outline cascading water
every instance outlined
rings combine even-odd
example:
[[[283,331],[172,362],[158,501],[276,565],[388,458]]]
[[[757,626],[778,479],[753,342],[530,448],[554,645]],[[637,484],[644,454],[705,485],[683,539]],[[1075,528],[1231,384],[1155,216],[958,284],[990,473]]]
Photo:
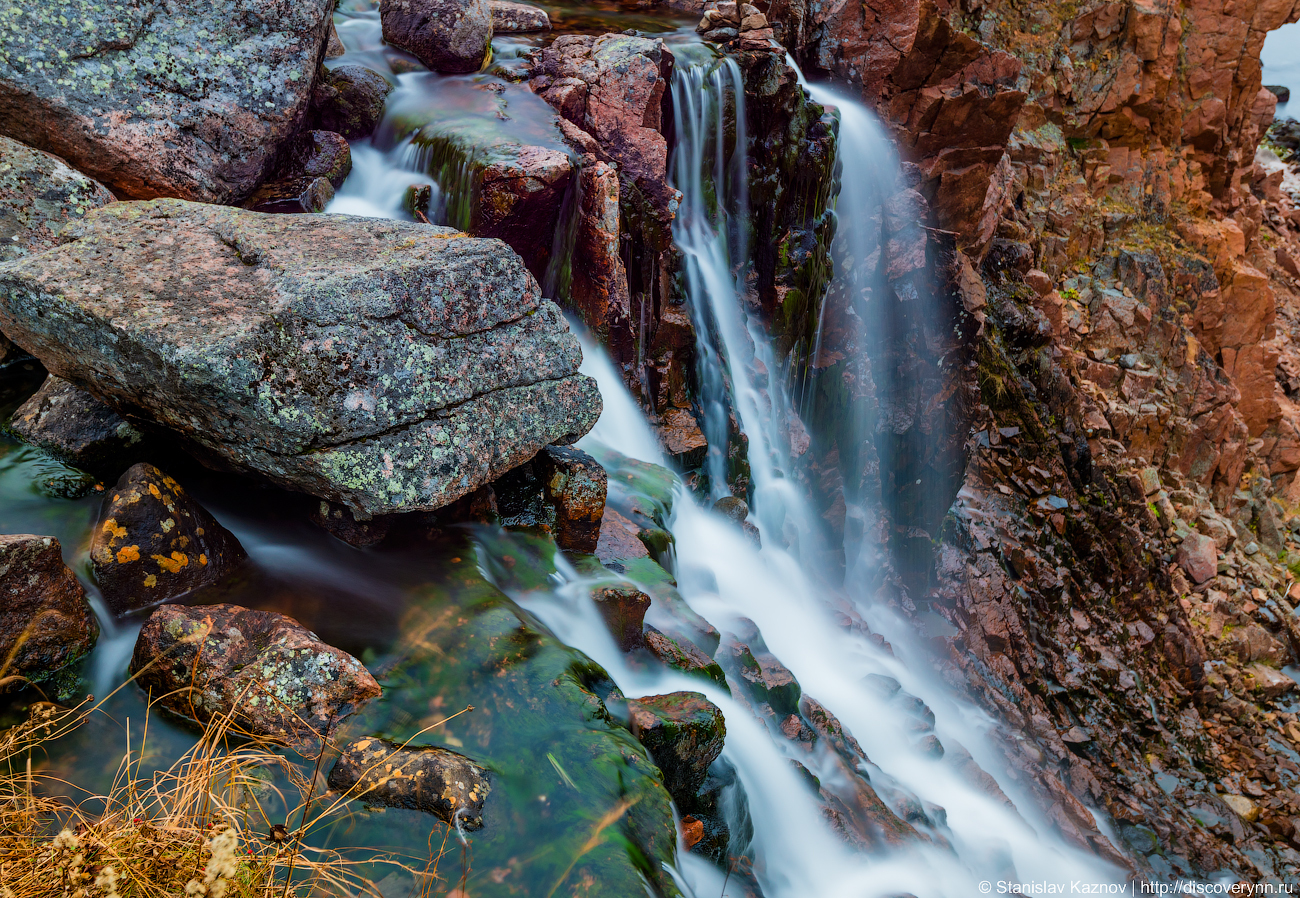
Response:
[[[674,87],[679,142],[672,169],[684,203],[675,235],[686,260],[688,295],[701,337],[702,385],[710,442],[726,438],[726,411],[733,407],[748,438],[755,512],[763,538],[760,550],[732,524],[698,506],[680,490],[670,525],[676,541],[678,587],[691,608],[726,633],[741,632],[752,620],[772,654],[792,671],[805,692],[830,710],[860,742],[868,759],[859,768],[894,812],[914,824],[918,835],[868,852],[851,852],[824,821],[816,792],[794,773],[790,760],[800,759],[833,793],[845,775],[825,753],[811,756],[724,691],[672,672],[633,667],[615,647],[588,595],[590,582],[563,568],[555,590],[513,595],[561,637],[599,661],[629,697],[686,689],[703,692],[724,710],[729,731],[722,759],[734,767],[753,836],[734,836],[730,854],[752,859],[754,878],[766,897],[913,894],[923,897],[975,895],[981,881],[1120,883],[1121,872],[1058,838],[1045,816],[1004,774],[987,735],[997,723],[955,696],[938,679],[907,625],[850,582],[842,589],[828,583],[800,546],[818,538],[809,510],[784,475],[791,464],[779,441],[778,417],[789,404],[775,375],[764,394],[749,375],[755,358],[772,370],[770,347],[756,324],[747,319],[738,283],[747,261],[732,229],[743,220],[743,100],[739,72],[725,59],[686,64],[680,59]],[[846,168],[840,206],[837,258],[864,259],[872,236],[854,232],[893,177],[876,127],[862,107],[817,89],[816,97],[841,109],[840,156]],[[634,403],[598,348],[587,345],[585,370],[599,380],[607,410],[586,444],[658,463]],[[685,853],[680,873],[689,890],[701,896],[718,894],[725,875]],[[993,776],[1014,805],[974,784],[962,771],[970,756]],[[933,732],[947,752],[938,758],[915,715],[917,697],[933,712]],[[894,651],[882,650],[861,627],[844,628],[834,614],[865,618],[871,631],[888,634]],[[710,455],[710,492],[725,495],[725,451]],[[735,153],[723,153],[727,103],[734,104]],[[746,893],[734,881],[723,894]],[[858,277],[847,263],[838,277]],[[859,558],[872,547],[854,546]]]

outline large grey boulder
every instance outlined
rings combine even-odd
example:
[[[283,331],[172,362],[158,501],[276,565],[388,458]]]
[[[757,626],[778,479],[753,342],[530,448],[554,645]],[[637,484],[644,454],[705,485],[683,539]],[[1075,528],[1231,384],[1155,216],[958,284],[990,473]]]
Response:
[[[380,0],[380,11],[384,41],[411,53],[432,69],[447,73],[466,73],[478,71],[486,61],[493,34],[493,19],[489,0]]]
[[[3,22],[6,29],[0,52],[0,131],[58,156],[126,198],[174,196],[220,203],[240,201],[250,194],[275,161],[279,145],[298,130],[309,100],[315,73],[325,45],[334,0],[216,0],[42,0],[38,2],[5,4]]]
[[[556,306],[545,298],[521,261],[505,244],[427,225],[333,215],[279,216],[173,200],[120,203],[93,212],[63,233],[68,243],[47,252],[0,266],[0,327],[53,373],[86,389],[124,415],[139,415],[171,429],[226,466],[261,474],[278,484],[348,506],[359,517],[442,507],[526,461],[548,444],[572,442],[593,427],[602,406],[594,381],[577,373],[582,351]]]
[[[114,195],[101,184],[69,167],[62,159],[0,135],[0,262],[43,250],[55,245],[57,232],[63,225],[90,210],[114,201]]]

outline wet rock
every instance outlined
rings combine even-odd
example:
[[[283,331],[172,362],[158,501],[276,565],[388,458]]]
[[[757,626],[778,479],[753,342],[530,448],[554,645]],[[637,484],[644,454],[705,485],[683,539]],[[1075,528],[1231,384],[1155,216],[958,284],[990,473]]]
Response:
[[[1289,101],[1291,92],[1288,86],[1281,85],[1263,85],[1263,89],[1273,94],[1279,103],[1285,103]]]
[[[476,182],[476,195],[468,230],[476,236],[502,239],[519,253],[534,274],[544,276],[554,241],[555,229],[563,226],[559,219],[561,208],[573,174],[573,166],[567,154],[554,149],[537,146],[495,147],[485,164],[476,158],[484,154],[470,153],[471,165],[479,167]]]
[[[173,196],[213,203],[241,202],[273,167],[281,144],[294,134],[305,113],[316,67],[323,51],[333,3],[319,0],[284,5],[270,0],[247,0],[235,16],[226,7],[190,0],[159,6],[111,0],[99,4],[63,2],[14,7],[13,30],[0,63],[0,130],[56,155],[126,198]]]
[[[640,528],[630,520],[607,505],[603,513],[598,543],[595,553],[601,562],[606,564],[615,563],[623,560],[649,557],[649,551],[639,537]]]
[[[110,472],[114,474],[130,461],[130,456],[143,440],[141,433],[118,414],[88,393],[55,376],[48,376],[38,391],[16,411],[10,425],[17,435],[71,465],[89,472]]]
[[[507,33],[544,32],[552,30],[549,17],[545,10],[534,5],[506,0],[489,0],[493,30],[496,34]]]
[[[66,666],[87,654],[93,647],[99,634],[99,626],[76,577],[63,561],[60,543],[53,537],[0,534],[0,677],[23,676],[35,682],[46,680]]]
[[[645,614],[651,604],[651,598],[631,585],[623,586],[603,586],[593,591],[592,598],[616,643],[622,651],[630,651],[644,644],[642,633]]]
[[[388,80],[373,70],[357,64],[344,64],[324,71],[313,88],[310,117],[313,127],[338,133],[348,140],[357,140],[370,136],[383,118],[387,96],[393,88]]]
[[[387,536],[392,524],[392,516],[387,516],[358,520],[350,509],[344,506],[322,500],[311,514],[312,522],[340,540],[357,547],[365,547],[378,544]]]
[[[343,651],[327,645],[293,619],[277,613],[252,610],[228,603],[203,606],[164,605],[155,611],[141,629],[130,665],[139,685],[171,713],[205,724],[219,716],[230,715],[234,728],[280,741],[306,756],[315,756],[322,748],[322,736],[331,737],[341,720],[381,692],[379,685],[360,662]]]
[[[702,694],[691,692],[678,692],[628,701],[632,731],[647,749],[664,775],[664,784],[674,799],[683,804],[689,803],[700,790],[708,774],[709,767],[721,753],[725,740],[726,730],[722,712]]]
[[[245,205],[249,210],[265,213],[287,214],[322,213],[335,196],[333,185],[325,177],[288,177],[263,184],[253,194]]]
[[[608,345],[621,346],[632,341],[630,296],[626,270],[620,251],[620,203],[621,191],[617,169],[589,153],[583,159],[579,174],[580,196],[572,272],[571,299],[583,322]]]
[[[314,178],[325,178],[335,188],[341,187],[352,167],[352,161],[349,143],[342,134],[328,130],[309,130],[299,135],[290,146],[285,167],[288,171],[303,177]]]
[[[1198,533],[1194,533],[1187,536],[1179,546],[1177,557],[1178,562],[1195,584],[1205,583],[1217,574],[1218,554],[1215,541],[1209,537]]]
[[[687,408],[670,408],[665,411],[658,422],[651,421],[651,425],[666,455],[683,468],[690,469],[701,465],[708,448],[708,443],[694,415]]]
[[[411,809],[433,814],[445,822],[468,831],[480,829],[483,825],[483,806],[491,789],[486,770],[468,758],[452,751],[437,747],[405,747],[374,737],[367,737],[348,744],[327,778],[330,788],[368,804]]]
[[[562,35],[538,54],[530,71],[532,89],[569,121],[587,133],[649,200],[656,216],[664,225],[672,221],[680,194],[667,183],[667,142],[661,131],[661,110],[674,59],[662,40],[622,35]]]
[[[739,634],[742,641],[730,637],[722,643],[719,663],[740,681],[755,702],[768,705],[775,714],[782,716],[798,713],[801,689],[793,674],[773,655],[765,650],[755,632]]]
[[[560,314],[516,256],[501,244],[419,224],[335,216],[267,216],[224,207],[166,201],[115,204],[86,217],[60,249],[0,267],[0,327],[26,345],[54,374],[87,386],[112,406],[133,408],[235,469],[259,473],[279,485],[348,506],[359,516],[439,508],[515,468],[547,445],[571,443],[592,427],[601,405],[594,381],[577,373],[582,351]]]
[[[56,234],[63,225],[92,209],[115,201],[112,193],[100,183],[72,169],[62,159],[0,135],[0,263],[47,249],[57,244]]]
[[[139,463],[127,470],[107,496],[91,541],[90,556],[92,568],[107,603],[120,614],[170,600],[215,583],[247,557],[238,540],[187,494],[177,482],[150,464]]]
[[[539,453],[534,463],[544,487],[546,500],[555,510],[555,520],[552,526],[552,534],[558,546],[568,551],[591,554],[596,552],[604,512],[607,489],[607,476],[605,470],[594,458],[577,449],[551,446]]]
[[[712,680],[725,688],[725,674],[717,663],[687,639],[678,640],[663,633],[647,623],[643,631],[643,640],[648,650],[667,666],[689,674],[698,674]]]
[[[483,65],[489,53],[493,29],[493,20],[488,0],[380,0],[380,11],[384,41],[409,52],[430,68],[443,73],[466,73],[478,71]]]
[[[723,497],[714,503],[713,510],[740,526],[749,518],[749,508],[745,500],[735,497]]]

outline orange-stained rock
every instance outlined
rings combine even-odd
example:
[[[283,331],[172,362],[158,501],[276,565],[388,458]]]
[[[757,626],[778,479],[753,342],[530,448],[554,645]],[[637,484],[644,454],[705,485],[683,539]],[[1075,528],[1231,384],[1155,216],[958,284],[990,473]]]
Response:
[[[239,542],[181,487],[175,480],[150,464],[138,463],[125,472],[105,498],[104,506],[91,538],[90,562],[105,599],[117,613],[124,613],[174,599],[216,582],[247,557]]]

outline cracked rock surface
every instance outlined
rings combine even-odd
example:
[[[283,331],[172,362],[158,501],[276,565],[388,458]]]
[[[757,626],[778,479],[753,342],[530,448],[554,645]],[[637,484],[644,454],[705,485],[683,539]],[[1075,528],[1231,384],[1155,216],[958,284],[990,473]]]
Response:
[[[520,259],[503,243],[424,225],[338,216],[278,216],[172,200],[117,204],[94,212],[64,232],[65,245],[0,267],[0,328],[62,378],[82,387],[125,415],[145,418],[176,432],[217,462],[346,506],[361,516],[440,508],[524,462],[548,444],[570,442],[591,429],[602,407],[595,381],[577,373],[582,351],[555,304],[545,299]]]

